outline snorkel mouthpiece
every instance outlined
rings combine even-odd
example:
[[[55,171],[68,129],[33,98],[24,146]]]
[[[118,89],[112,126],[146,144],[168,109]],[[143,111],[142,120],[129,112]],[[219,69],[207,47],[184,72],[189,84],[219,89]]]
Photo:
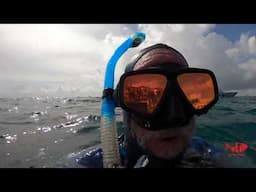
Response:
[[[112,95],[114,88],[114,75],[115,69],[117,62],[122,55],[130,48],[139,46],[145,39],[145,34],[141,32],[137,32],[131,37],[126,40],[117,48],[112,56],[109,61],[106,68],[104,86],[102,101],[101,112],[101,139],[103,154],[103,167],[108,168],[121,167],[121,164],[119,150],[117,130],[116,126],[115,117],[115,103]]]

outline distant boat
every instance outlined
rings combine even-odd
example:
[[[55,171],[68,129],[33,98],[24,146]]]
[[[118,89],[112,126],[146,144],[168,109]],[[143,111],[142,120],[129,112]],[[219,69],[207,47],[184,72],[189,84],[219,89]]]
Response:
[[[225,92],[221,90],[219,90],[219,96],[222,97],[233,97],[239,92],[233,91],[227,91]]]

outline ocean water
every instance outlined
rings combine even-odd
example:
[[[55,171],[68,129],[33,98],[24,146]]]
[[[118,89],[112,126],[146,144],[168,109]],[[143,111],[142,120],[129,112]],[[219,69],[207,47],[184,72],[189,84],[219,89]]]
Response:
[[[68,156],[81,150],[100,143],[100,98],[86,98],[82,97],[68,98],[53,97],[53,98],[28,97],[26,98],[0,98],[0,168],[25,168],[34,167],[34,168],[63,167]],[[218,102],[208,113],[197,118],[197,130],[196,135],[205,138],[212,144],[225,149],[230,154],[230,158],[239,163],[239,167],[256,167],[256,97],[236,97],[232,98],[220,98]],[[232,146],[236,143],[246,143],[249,148],[241,155],[234,154],[224,148],[227,143]],[[119,133],[122,131],[122,115],[121,111],[118,107],[116,110]]]

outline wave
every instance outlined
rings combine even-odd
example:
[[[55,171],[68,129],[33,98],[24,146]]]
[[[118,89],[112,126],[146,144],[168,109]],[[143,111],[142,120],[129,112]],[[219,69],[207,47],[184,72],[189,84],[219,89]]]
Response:
[[[221,106],[216,106],[215,108],[216,110],[225,111],[237,111],[229,107]]]
[[[96,130],[100,128],[100,126],[85,126],[87,127],[83,127],[79,129],[78,129],[77,133],[79,134],[83,134],[88,133],[92,131]]]
[[[100,141],[99,140],[95,140],[88,143],[89,144],[81,145],[79,146],[78,149],[83,150],[83,149],[87,149],[93,146],[100,144]]]
[[[7,125],[23,125],[32,124],[35,122],[31,121],[13,121],[9,122],[5,121],[0,121],[0,124]]]
[[[256,114],[256,108],[254,109],[250,109],[252,110],[245,111],[245,113],[252,114],[252,115]]]

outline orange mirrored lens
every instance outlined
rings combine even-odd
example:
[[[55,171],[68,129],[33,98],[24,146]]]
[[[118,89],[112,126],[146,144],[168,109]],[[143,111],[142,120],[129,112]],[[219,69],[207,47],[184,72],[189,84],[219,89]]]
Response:
[[[177,77],[178,83],[180,87],[184,93],[187,98],[191,103],[195,109],[202,109],[208,105],[209,103],[213,101],[215,97],[215,93],[213,81],[210,75],[206,73],[183,73],[185,74],[181,74]]]
[[[160,101],[164,91],[167,84],[167,80],[165,76],[160,74],[138,74],[130,76],[129,76],[124,80],[123,93],[123,100],[125,105],[129,108],[135,111],[150,114],[155,110]]]

